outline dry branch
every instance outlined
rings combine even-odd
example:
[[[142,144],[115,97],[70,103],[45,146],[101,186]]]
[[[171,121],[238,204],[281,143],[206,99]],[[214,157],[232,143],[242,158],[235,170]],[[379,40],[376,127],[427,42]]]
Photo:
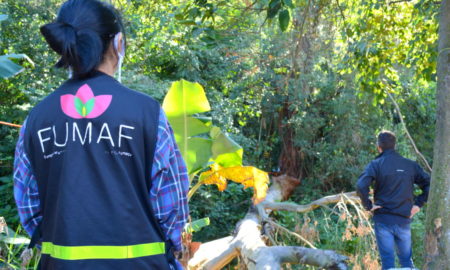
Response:
[[[289,202],[277,202],[263,201],[262,205],[265,209],[269,209],[279,211],[288,211],[302,213],[308,212],[325,205],[337,203],[341,201],[347,202],[354,201],[360,201],[359,197],[356,194],[356,192],[351,192],[347,193],[339,194],[327,196],[312,202],[306,205],[300,205],[295,203]]]
[[[421,152],[420,152],[407,128],[403,115],[398,104],[388,89],[386,92],[393,103],[395,108],[397,111],[401,122],[406,134],[412,145],[417,155],[421,158],[429,172],[432,172],[432,169],[427,160]]]
[[[280,260],[272,263],[270,261],[273,256],[263,256],[266,254],[262,254],[262,260],[257,262],[256,269],[275,269],[273,268],[268,268],[267,265],[273,264],[277,264],[279,265],[284,263],[299,264],[306,264],[322,268],[329,269],[347,269],[347,265],[345,263],[346,257],[338,254],[336,252],[328,250],[311,249],[302,247],[284,246],[282,247],[278,246],[273,247],[267,247],[265,251],[268,255],[273,254],[277,254],[277,256]]]
[[[298,263],[311,265],[326,269],[347,269],[346,261],[347,257],[341,255],[333,251],[293,246],[267,246],[263,239],[261,230],[263,221],[269,221],[265,224],[274,224],[267,218],[272,209],[265,207],[268,205],[276,205],[275,201],[280,201],[289,197],[294,187],[300,183],[297,179],[286,176],[273,177],[273,183],[268,192],[266,198],[265,203],[261,203],[255,207],[251,206],[245,217],[237,224],[234,236],[228,237],[202,244],[199,249],[189,261],[188,266],[189,269],[221,269],[237,256],[240,255],[241,261],[249,270],[258,269],[281,269],[281,265],[287,263],[297,264]],[[345,200],[344,196],[340,194],[335,202]],[[351,192],[347,198],[352,198],[356,195]],[[332,203],[332,199],[328,198],[325,201]]]

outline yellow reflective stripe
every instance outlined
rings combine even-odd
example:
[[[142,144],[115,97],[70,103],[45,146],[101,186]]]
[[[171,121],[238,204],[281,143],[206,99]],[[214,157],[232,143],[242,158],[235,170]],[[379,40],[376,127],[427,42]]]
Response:
[[[156,255],[165,254],[165,243],[161,242],[124,246],[65,246],[55,245],[50,242],[42,242],[42,253],[50,255],[51,257],[66,260],[100,259],[124,259],[133,258]]]

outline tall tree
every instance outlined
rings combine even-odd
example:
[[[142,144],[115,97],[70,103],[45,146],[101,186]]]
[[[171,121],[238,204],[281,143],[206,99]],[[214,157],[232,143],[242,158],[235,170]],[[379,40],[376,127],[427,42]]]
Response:
[[[437,70],[438,79],[437,88],[437,101],[438,105],[435,144],[434,147],[434,162],[429,205],[427,211],[427,216],[426,247],[427,255],[425,269],[450,269],[450,0],[444,0],[441,5],[439,25],[438,65]]]

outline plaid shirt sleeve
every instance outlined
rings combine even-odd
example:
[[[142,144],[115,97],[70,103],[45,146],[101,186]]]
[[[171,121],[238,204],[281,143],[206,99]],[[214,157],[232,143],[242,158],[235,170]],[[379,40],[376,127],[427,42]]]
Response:
[[[182,248],[181,241],[181,235],[187,220],[189,213],[187,195],[189,188],[189,181],[186,166],[179,150],[176,144],[172,130],[162,109],[161,108],[160,113],[157,140],[151,174],[152,187],[150,191],[150,197],[154,213],[161,226],[161,227],[167,238],[166,240],[171,240],[176,250],[180,252]]]
[[[32,170],[31,165],[24,148],[24,137],[26,126],[26,120],[21,129],[15,152],[14,169],[13,179],[14,181],[14,196],[18,209],[20,220],[24,228],[31,237],[35,229],[42,219],[39,195],[38,192],[37,182]]]

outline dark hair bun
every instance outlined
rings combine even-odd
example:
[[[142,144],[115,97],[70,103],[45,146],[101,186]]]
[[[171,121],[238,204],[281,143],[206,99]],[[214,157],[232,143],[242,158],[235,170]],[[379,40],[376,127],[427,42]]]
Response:
[[[76,41],[76,33],[74,28],[70,25],[57,22],[53,22],[55,23],[50,23],[45,25],[40,28],[42,34],[52,49],[59,54],[63,55],[71,53],[70,50],[75,49]]]
[[[98,66],[103,61],[103,56],[115,34],[119,32],[123,32],[123,28],[120,17],[114,7],[98,0],[69,0],[63,4],[58,14],[56,21],[45,25],[40,28],[42,34],[49,45],[61,58],[56,66],[62,68],[71,68],[73,73],[73,78],[81,78],[89,76]]]

